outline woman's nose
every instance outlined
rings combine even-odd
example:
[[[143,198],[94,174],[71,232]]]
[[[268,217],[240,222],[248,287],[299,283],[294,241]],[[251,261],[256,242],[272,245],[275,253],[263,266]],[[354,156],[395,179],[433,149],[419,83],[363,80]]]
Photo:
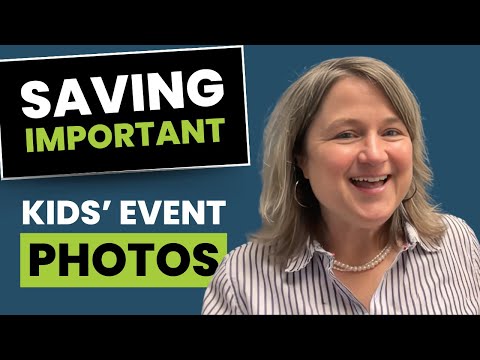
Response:
[[[373,165],[377,165],[383,163],[388,160],[388,155],[385,148],[385,143],[381,137],[376,135],[366,137],[364,142],[363,142],[361,150],[359,154],[359,160],[361,163],[365,163]]]

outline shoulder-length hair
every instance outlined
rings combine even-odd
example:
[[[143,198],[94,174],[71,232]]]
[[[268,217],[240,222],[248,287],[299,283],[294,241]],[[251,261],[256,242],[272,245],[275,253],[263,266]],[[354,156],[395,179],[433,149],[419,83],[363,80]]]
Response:
[[[428,193],[428,188],[432,186],[433,174],[429,166],[421,114],[419,105],[413,93],[395,70],[385,63],[377,59],[366,57],[345,57],[325,61],[308,70],[286,89],[270,115],[264,132],[263,145],[262,191],[260,197],[259,211],[262,219],[262,227],[255,233],[250,235],[251,240],[268,242],[274,244],[275,254],[285,261],[299,253],[311,241],[318,238],[318,224],[322,224],[322,216],[318,202],[301,171],[296,165],[296,157],[301,154],[304,144],[305,134],[328,91],[339,79],[350,76],[355,76],[372,82],[382,90],[390,101],[398,116],[405,124],[413,145],[413,179],[406,197],[387,223],[389,236],[395,237],[403,233],[404,222],[407,221],[415,227],[421,237],[434,242],[445,230],[440,211]]]

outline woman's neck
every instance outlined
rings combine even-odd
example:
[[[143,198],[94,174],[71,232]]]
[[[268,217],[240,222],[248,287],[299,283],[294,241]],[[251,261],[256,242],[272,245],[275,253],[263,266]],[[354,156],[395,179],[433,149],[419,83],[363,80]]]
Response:
[[[322,246],[328,251],[335,254],[336,259],[348,264],[353,265],[363,264],[378,255],[386,245],[388,241],[388,233],[383,226],[371,229],[369,228],[362,228],[340,223],[335,224],[327,223],[321,231],[320,237]]]

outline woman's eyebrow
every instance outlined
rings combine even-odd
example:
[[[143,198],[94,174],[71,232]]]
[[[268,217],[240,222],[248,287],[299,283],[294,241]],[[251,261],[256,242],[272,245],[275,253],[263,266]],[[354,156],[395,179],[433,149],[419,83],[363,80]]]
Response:
[[[344,126],[353,126],[358,125],[363,123],[364,122],[359,119],[353,118],[338,118],[331,122],[325,129],[325,130],[329,131]],[[403,123],[398,117],[388,117],[383,120],[383,125],[390,125],[400,123],[404,124]]]
[[[362,122],[361,121],[357,119],[353,118],[338,118],[340,119],[336,119],[329,124],[328,125],[326,128],[327,131],[330,130],[338,128],[344,126],[352,126],[357,125]]]

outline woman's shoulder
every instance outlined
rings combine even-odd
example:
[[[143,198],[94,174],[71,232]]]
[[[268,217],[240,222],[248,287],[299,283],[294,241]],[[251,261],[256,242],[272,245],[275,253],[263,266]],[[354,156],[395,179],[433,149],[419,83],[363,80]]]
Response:
[[[467,222],[466,220],[458,216],[451,214],[442,214],[442,219],[446,227],[446,231],[443,237],[445,245],[452,244],[463,246],[467,245],[472,246],[472,245],[477,249],[480,245],[474,230]]]
[[[471,236],[471,235],[475,236],[475,233],[471,226],[468,224],[466,220],[458,216],[448,213],[444,213],[446,214],[442,214],[442,219],[445,224],[448,231],[452,231],[457,235],[467,235]]]
[[[226,254],[219,266],[221,271],[227,272],[230,276],[238,276],[238,274],[253,271],[260,271],[260,269],[266,269],[272,266],[276,267],[276,260],[274,252],[274,247],[271,245],[257,241],[248,240],[247,242],[235,247]]]
[[[247,242],[235,247],[226,254],[225,261],[233,262],[241,261],[246,262],[253,261],[257,262],[262,260],[267,257],[271,254],[272,247],[269,245],[260,242],[248,240]]]

